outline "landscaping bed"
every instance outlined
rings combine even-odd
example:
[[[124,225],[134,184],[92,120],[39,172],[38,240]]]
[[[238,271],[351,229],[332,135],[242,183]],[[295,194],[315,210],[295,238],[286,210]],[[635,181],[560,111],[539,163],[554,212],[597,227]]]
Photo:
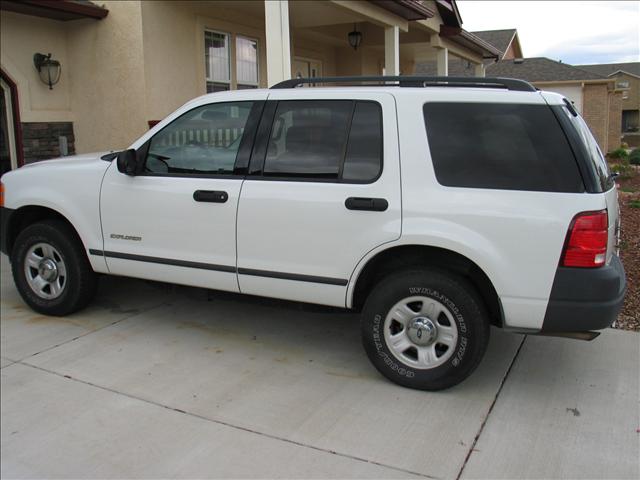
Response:
[[[636,331],[640,331],[640,166],[631,166],[629,174],[617,180],[621,213],[621,233],[620,254],[625,270],[627,278],[627,292],[623,308],[614,327],[622,329]]]

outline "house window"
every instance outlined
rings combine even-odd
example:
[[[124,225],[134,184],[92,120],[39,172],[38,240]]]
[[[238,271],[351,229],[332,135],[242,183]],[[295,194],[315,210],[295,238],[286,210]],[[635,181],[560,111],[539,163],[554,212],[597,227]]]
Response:
[[[237,89],[258,88],[258,41],[240,36],[236,36],[236,57]]]
[[[629,98],[629,94],[628,90],[622,92],[622,99],[625,100]]]
[[[621,89],[625,88],[629,88],[629,81],[625,80],[626,81],[621,81],[617,82],[616,87]]]
[[[206,87],[207,93],[229,90],[231,86],[230,67],[230,43],[228,34],[207,30],[205,33],[205,58],[206,80]]]

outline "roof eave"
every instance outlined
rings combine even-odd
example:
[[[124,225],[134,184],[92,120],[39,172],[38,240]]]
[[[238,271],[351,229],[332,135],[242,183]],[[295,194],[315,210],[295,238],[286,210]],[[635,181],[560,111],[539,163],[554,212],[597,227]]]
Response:
[[[417,0],[368,0],[372,3],[408,21],[421,20],[432,18],[435,14],[435,12]]]
[[[490,58],[499,59],[502,52],[500,52],[497,48],[473,34],[459,27],[454,27],[446,25],[441,25],[439,35],[473,50],[478,51],[482,53],[483,58],[489,59]]]
[[[2,0],[0,3],[0,9],[13,12],[64,21],[79,19],[84,18],[102,19],[108,15],[109,10],[89,3],[83,3],[60,0]]]

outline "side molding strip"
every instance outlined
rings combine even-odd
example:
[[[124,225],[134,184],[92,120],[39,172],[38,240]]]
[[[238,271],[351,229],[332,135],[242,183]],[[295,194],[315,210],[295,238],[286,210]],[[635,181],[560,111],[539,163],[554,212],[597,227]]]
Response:
[[[341,286],[345,286],[348,284],[348,280],[308,275],[277,272],[243,268],[239,268],[237,273],[244,275],[257,276],[280,279],[314,283],[318,283]]]
[[[93,255],[103,255],[106,257],[130,260],[144,262],[161,264],[200,269],[236,273],[236,267],[219,265],[163,258],[131,254],[109,251],[91,250],[90,248],[89,253]]]
[[[328,277],[268,271],[243,268],[236,269],[235,267],[171,259],[131,254],[93,249],[89,249],[89,254],[94,255],[136,261],[153,263],[192,268],[241,274],[246,275],[280,279],[287,280],[343,286],[348,285],[348,280]]]

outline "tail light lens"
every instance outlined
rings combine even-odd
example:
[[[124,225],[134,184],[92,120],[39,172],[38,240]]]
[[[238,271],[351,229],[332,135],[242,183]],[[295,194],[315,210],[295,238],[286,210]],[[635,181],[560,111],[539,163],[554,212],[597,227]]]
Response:
[[[608,215],[606,210],[594,212],[583,212],[576,215],[570,225],[562,256],[561,265],[567,267],[596,268],[605,264],[608,239]]]
[[[5,194],[4,184],[0,182],[0,207],[4,207],[4,192]]]

